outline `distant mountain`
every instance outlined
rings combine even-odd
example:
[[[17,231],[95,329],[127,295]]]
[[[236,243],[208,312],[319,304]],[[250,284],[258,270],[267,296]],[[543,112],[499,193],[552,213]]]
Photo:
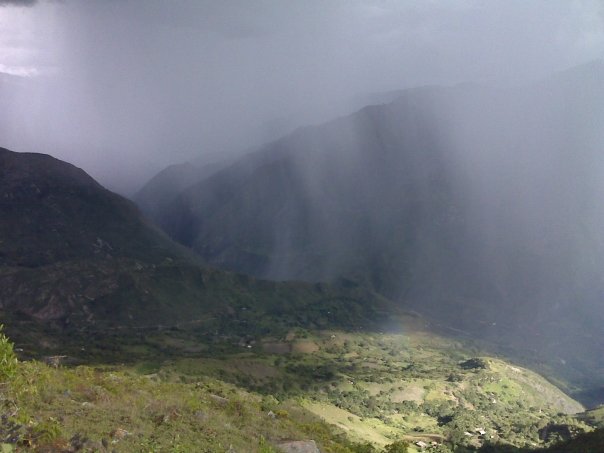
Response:
[[[185,189],[203,180],[229,165],[232,161],[231,157],[204,162],[200,160],[194,163],[188,162],[169,166],[160,172],[152,178],[134,195],[133,199],[146,216],[154,220],[158,220],[162,214],[169,208],[171,202]]]
[[[44,154],[16,153],[0,148],[0,317],[15,331],[19,319],[28,319],[61,328],[91,329],[164,326],[211,323],[213,330],[228,326],[231,334],[273,328],[279,325],[316,326],[337,324],[359,325],[372,317],[381,301],[366,291],[300,283],[282,284],[258,281],[248,277],[200,267],[192,254],[172,241],[143,218],[134,204],[102,187],[82,170]],[[350,305],[358,307],[358,311],[350,310]]]
[[[601,178],[604,113],[604,66],[599,61],[526,86],[499,89],[474,85],[409,89],[391,104],[367,107],[352,115],[319,126],[300,129],[186,189],[154,218],[172,238],[198,253],[208,264],[273,280],[300,279],[318,281],[347,278],[440,318],[443,323],[484,338],[530,346],[573,374],[574,368],[591,367],[604,345],[604,296],[604,185]]]
[[[146,216],[160,224],[163,215],[170,205],[181,192],[193,185],[200,182],[237,161],[240,157],[257,150],[255,148],[228,153],[205,153],[200,157],[191,161],[168,166],[152,177],[132,198]],[[391,102],[402,94],[404,90],[369,93],[352,98],[336,106],[329,112],[322,112],[328,118],[340,116],[342,112],[351,112],[370,104],[382,104]],[[268,142],[290,133],[302,124],[317,124],[317,119],[307,114],[275,119],[266,123]]]

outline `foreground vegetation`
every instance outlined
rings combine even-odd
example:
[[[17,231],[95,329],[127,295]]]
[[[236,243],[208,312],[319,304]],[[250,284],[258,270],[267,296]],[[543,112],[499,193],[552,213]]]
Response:
[[[17,363],[10,343],[3,335],[1,344],[2,372],[0,433],[4,451],[233,452],[275,452],[288,441],[315,442],[322,452],[355,453],[419,451],[524,451],[551,446],[576,438],[592,444],[601,441],[600,432],[591,433],[601,420],[601,410],[575,416],[583,408],[538,375],[497,358],[483,356],[469,345],[422,331],[418,318],[403,319],[404,333],[291,330],[282,336],[220,336],[211,341],[200,331],[177,329],[113,336],[83,346],[84,337],[71,336],[68,343],[41,341],[40,350],[65,353]]]
[[[36,361],[17,363],[12,351],[12,345],[2,337],[2,417],[0,423],[4,451],[66,451],[185,452],[251,451],[267,453],[275,451],[274,447],[287,440],[313,438],[325,452],[355,452],[357,446],[292,400],[282,402],[253,393],[213,378],[183,379],[168,371],[144,375],[131,368],[118,366],[100,367],[79,366],[70,368],[57,367]]]

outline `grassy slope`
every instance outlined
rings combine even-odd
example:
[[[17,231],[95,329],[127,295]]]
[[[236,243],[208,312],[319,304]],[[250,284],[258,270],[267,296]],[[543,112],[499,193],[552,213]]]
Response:
[[[77,367],[73,369],[55,369],[40,363],[31,362],[20,365],[16,378],[2,388],[4,414],[11,414],[3,419],[0,430],[3,436],[10,438],[24,449],[38,451],[72,451],[80,444],[88,451],[152,452],[209,452],[227,451],[231,446],[235,451],[266,452],[274,451],[270,446],[285,440],[314,438],[325,452],[350,452],[349,443],[316,417],[294,403],[280,403],[275,400],[264,400],[260,396],[214,379],[202,378],[193,382],[184,382],[163,373],[151,376],[142,376],[126,369]],[[273,418],[268,414],[271,409],[278,415]]]
[[[346,451],[348,441],[369,442],[381,447],[397,439],[449,442],[476,448],[488,442],[519,447],[544,446],[539,437],[539,430],[552,423],[571,426],[588,431],[590,427],[569,415],[583,408],[536,374],[497,358],[484,357],[476,362],[467,360],[481,355],[471,345],[427,333],[421,326],[421,318],[407,317],[403,319],[403,333],[291,329],[280,334],[250,336],[239,334],[207,336],[204,330],[176,329],[99,334],[96,340],[84,343],[87,337],[74,335],[46,351],[67,354],[66,363],[96,363],[97,371],[87,368],[50,370],[38,365],[27,365],[36,373],[49,378],[28,379],[51,393],[48,398],[33,397],[20,403],[37,422],[61,419],[62,437],[69,439],[78,432],[98,441],[119,427],[133,434],[115,444],[131,451],[146,442],[156,442],[156,451],[168,451],[179,442],[211,442],[196,420],[196,411],[219,411],[206,422],[216,431],[213,447],[240,442],[257,443],[261,433],[272,445],[285,438],[313,439],[326,445],[334,441],[333,451]],[[242,415],[231,412],[230,405],[216,405],[211,393],[225,396],[225,392],[239,395]],[[276,405],[274,398],[283,403],[270,408],[286,410],[290,415],[284,419],[268,420],[259,408],[262,400]],[[152,424],[162,413],[168,417],[168,426]],[[476,428],[484,428],[487,434],[480,437]],[[347,441],[338,438],[336,433],[345,434]],[[174,407],[177,414],[170,420]]]

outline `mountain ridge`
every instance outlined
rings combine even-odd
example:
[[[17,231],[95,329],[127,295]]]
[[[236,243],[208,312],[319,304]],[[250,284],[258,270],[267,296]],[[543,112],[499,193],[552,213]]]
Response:
[[[3,318],[11,320],[9,332],[18,331],[17,316],[25,316],[38,322],[61,329],[92,330],[132,326],[168,326],[200,320],[208,324],[207,329],[228,328],[229,323],[235,323],[234,331],[254,331],[270,324],[305,323],[362,323],[373,316],[373,301],[379,306],[386,301],[367,292],[300,283],[276,284],[201,266],[198,258],[171,240],[143,217],[133,203],[105,189],[82,170],[47,155],[16,153],[0,148],[0,309]],[[242,307],[254,307],[252,318],[257,317],[257,323],[239,324],[237,312]],[[356,306],[361,300],[368,301],[367,307],[343,313],[344,300]],[[324,317],[331,306],[334,315]],[[341,313],[342,320],[334,318],[336,312]],[[312,305],[322,305],[319,311]],[[296,309],[305,312],[297,316]]]

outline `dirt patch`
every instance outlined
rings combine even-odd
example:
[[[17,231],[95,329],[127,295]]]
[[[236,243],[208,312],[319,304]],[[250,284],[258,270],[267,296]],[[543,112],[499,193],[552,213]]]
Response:
[[[434,434],[429,433],[423,434],[423,433],[420,435],[405,435],[402,437],[406,440],[413,442],[422,440],[423,441],[427,441],[429,442],[434,441],[440,443],[444,442],[446,438],[442,435],[434,433]]]
[[[313,353],[319,351],[319,345],[313,341],[298,341],[292,344],[292,348],[293,352],[300,353]]]
[[[267,342],[262,344],[262,348],[264,352],[271,354],[286,354],[291,352],[292,348],[291,344],[282,342]]]
[[[285,341],[293,341],[297,336],[296,332],[293,330],[292,330],[288,332],[285,339],[287,340]]]

